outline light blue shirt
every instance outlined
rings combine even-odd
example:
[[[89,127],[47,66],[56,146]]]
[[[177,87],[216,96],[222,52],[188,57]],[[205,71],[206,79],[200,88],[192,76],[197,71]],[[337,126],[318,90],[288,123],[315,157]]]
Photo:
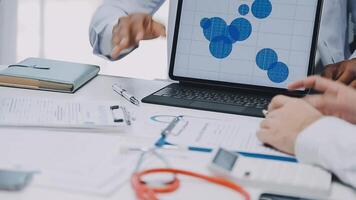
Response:
[[[348,38],[348,28],[347,9],[352,15],[352,20],[356,23],[356,4],[355,0],[324,0],[324,5],[318,45],[318,51],[323,64],[325,65],[341,61],[352,58],[356,58],[356,51],[352,55],[349,49]],[[93,48],[94,54],[102,55],[110,59],[111,50],[113,48],[111,43],[113,26],[117,23],[119,18],[134,13],[145,13],[153,15],[166,0],[104,0],[103,4],[99,7],[94,16],[90,28],[90,41]],[[173,28],[176,11],[177,0],[170,0],[170,14],[168,34],[168,51],[169,53],[172,42]],[[121,58],[131,52],[135,48],[133,47],[124,51],[120,57]]]

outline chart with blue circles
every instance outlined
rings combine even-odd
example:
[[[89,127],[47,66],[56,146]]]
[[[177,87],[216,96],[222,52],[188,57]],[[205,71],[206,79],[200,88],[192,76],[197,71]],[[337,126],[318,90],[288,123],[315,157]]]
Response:
[[[174,75],[176,76],[245,84],[282,88],[286,88],[288,84],[296,80],[302,79],[307,76],[313,37],[317,7],[317,0],[183,0],[175,60]]]

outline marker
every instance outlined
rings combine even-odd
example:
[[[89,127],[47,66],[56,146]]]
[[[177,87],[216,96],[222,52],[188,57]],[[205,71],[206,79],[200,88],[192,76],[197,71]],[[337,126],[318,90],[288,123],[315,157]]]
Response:
[[[115,83],[112,87],[113,90],[117,93],[123,97],[131,103],[135,105],[139,105],[139,100],[137,100],[134,96],[127,92],[127,91],[116,84]]]
[[[159,148],[177,150],[186,150],[195,152],[206,153],[211,153],[215,150],[211,148],[198,147],[177,145],[176,145],[165,142],[165,137],[162,136],[159,140],[155,145]],[[290,162],[294,162],[294,163],[298,162],[296,158],[290,157],[281,156],[275,155],[269,155],[257,153],[251,153],[245,152],[237,151],[235,152],[245,156],[255,158],[265,159],[283,161]],[[171,146],[171,148],[168,147]]]

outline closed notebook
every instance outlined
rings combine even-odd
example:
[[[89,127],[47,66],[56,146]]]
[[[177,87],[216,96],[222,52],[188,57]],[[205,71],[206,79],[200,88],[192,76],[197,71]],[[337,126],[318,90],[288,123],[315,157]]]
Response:
[[[73,93],[82,86],[97,75],[100,69],[99,66],[52,60],[36,58],[29,58],[15,65],[11,65],[7,68],[1,71],[0,72],[0,86],[18,87],[23,88],[43,90]]]

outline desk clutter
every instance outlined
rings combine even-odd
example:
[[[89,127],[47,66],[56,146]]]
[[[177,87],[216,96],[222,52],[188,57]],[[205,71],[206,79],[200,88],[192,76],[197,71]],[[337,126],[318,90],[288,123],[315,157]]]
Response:
[[[108,83],[107,90],[118,99],[116,101],[62,100],[57,99],[14,96],[0,96],[0,169],[10,173],[4,175],[11,178],[0,182],[0,190],[20,190],[27,186],[38,188],[48,188],[59,191],[104,197],[111,195],[130,183],[138,199],[156,189],[151,183],[158,184],[171,191],[178,189],[177,182],[184,188],[186,180],[180,176],[193,176],[211,183],[215,182],[236,191],[235,195],[247,199],[252,199],[249,188],[254,187],[264,193],[272,193],[272,195],[283,195],[307,198],[327,198],[331,190],[331,175],[321,168],[301,166],[293,157],[265,146],[257,139],[255,133],[261,119],[239,116],[225,118],[218,114],[199,116],[197,112],[189,109],[180,110],[143,104],[139,106],[129,99],[134,95],[117,95]],[[221,146],[228,149],[222,158],[217,151]],[[224,170],[213,171],[211,165],[218,166]],[[297,179],[304,176],[311,181],[303,182]],[[304,193],[309,187],[314,188],[313,192]],[[278,189],[283,182],[283,190]],[[159,175],[152,177],[148,174]],[[278,178],[274,180],[274,173]],[[311,173],[319,176],[310,176]],[[158,192],[154,196],[159,197]]]

